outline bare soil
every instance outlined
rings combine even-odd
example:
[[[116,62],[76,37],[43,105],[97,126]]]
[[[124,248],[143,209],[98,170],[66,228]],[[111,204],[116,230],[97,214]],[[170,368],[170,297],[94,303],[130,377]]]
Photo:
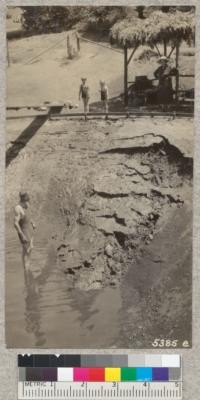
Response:
[[[69,100],[76,104],[82,109],[82,104],[78,104],[78,93],[81,76],[87,76],[90,88],[90,104],[100,100],[99,83],[100,79],[105,79],[109,88],[109,97],[112,98],[118,96],[123,92],[123,53],[109,48],[109,43],[102,43],[108,48],[98,45],[98,39],[92,43],[81,41],[81,51],[74,59],[70,60],[67,56],[67,34],[71,31],[54,34],[47,34],[35,36],[9,41],[8,45],[9,49],[10,65],[7,71],[7,105],[11,106],[32,105],[39,105],[44,102],[48,101],[53,102],[65,102]],[[154,78],[153,74],[158,65],[155,57],[149,60],[138,60],[138,58],[143,51],[149,48],[141,46],[136,52],[129,65],[129,74],[128,81],[134,81],[136,75],[147,75],[149,79]],[[194,56],[187,56],[191,49],[183,45],[181,48],[180,63],[180,74],[194,74]],[[180,87],[183,89],[190,89],[194,87],[194,78],[180,78]],[[71,42],[76,49],[76,45],[72,35]],[[174,58],[172,57],[171,65],[174,65]],[[164,50],[160,48],[161,53]]]
[[[191,345],[192,262],[191,258],[192,234],[192,171],[193,149],[193,121],[189,119],[147,118],[132,120],[81,120],[45,121],[44,115],[32,119],[7,120],[7,150],[8,158],[6,180],[6,342],[9,347],[84,348],[138,348],[151,347],[155,338],[178,339],[177,347],[182,347],[185,340]],[[77,104],[80,78],[85,74],[91,89],[91,103],[99,101],[99,79],[105,79],[108,84],[110,97],[117,97],[123,90],[123,54],[88,42],[81,42],[81,52],[74,60],[68,60],[66,52],[66,32],[58,34],[44,35],[9,41],[10,66],[7,70],[7,106],[38,105],[46,101],[65,103],[68,99]],[[30,274],[23,272],[20,243],[13,227],[13,207],[18,201],[19,190],[27,190],[31,197],[31,210],[37,226]],[[154,57],[151,61],[132,61],[129,70],[129,81],[134,80],[135,75],[147,75],[151,78],[157,65]],[[181,72],[193,74],[194,60],[185,53],[180,58]],[[180,80],[181,87],[192,88],[193,80]],[[139,57],[142,47],[134,56]],[[83,104],[78,104],[80,111]]]
[[[12,161],[7,169],[7,295],[6,312],[8,345],[19,347],[37,346],[41,347],[121,347],[134,348],[151,347],[155,338],[178,339],[178,347],[182,347],[186,339],[191,346],[192,230],[192,142],[193,126],[191,120],[173,120],[162,119],[154,120],[148,118],[134,121],[75,120],[46,122]],[[32,256],[31,285],[23,275],[19,245],[12,223],[12,207],[17,201],[19,189],[29,190],[31,197],[31,207],[37,226],[34,251]],[[22,321],[15,331],[16,320]],[[10,136],[13,129],[10,125]]]

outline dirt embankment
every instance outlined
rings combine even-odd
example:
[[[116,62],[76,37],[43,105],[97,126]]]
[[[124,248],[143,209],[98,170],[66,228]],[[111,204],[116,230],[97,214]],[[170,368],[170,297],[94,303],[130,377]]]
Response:
[[[120,288],[122,303],[122,309],[118,311],[121,330],[116,346],[129,347],[149,347],[156,337],[179,339],[179,346],[185,340],[191,341],[191,247],[192,237],[191,233],[192,221],[191,215],[192,175],[192,158],[185,155],[162,134],[162,129],[155,125],[154,133],[142,133],[138,130],[136,135],[134,128],[138,125],[130,124],[132,136],[119,133],[124,129],[125,122],[68,121],[46,125],[43,129],[43,139],[47,137],[41,148],[40,158],[44,147],[46,156],[45,164],[48,159],[47,147],[49,147],[53,164],[45,199],[41,208],[41,217],[37,233],[39,238],[44,236],[54,249],[56,258],[56,268],[61,272],[69,290],[95,293],[107,287]],[[37,194],[35,193],[34,208],[37,203]],[[48,220],[48,230],[44,227]],[[149,131],[154,131],[150,126]]]
[[[148,134],[131,140],[125,140],[105,151],[101,151],[93,160],[90,175],[86,177],[84,184],[79,182],[79,173],[74,175],[74,182],[70,184],[72,193],[64,191],[69,185],[65,177],[61,176],[54,186],[60,197],[59,206],[67,225],[57,249],[57,261],[70,287],[85,290],[100,289],[109,285],[122,287],[122,296],[123,300],[122,319],[123,340],[121,345],[141,347],[145,344],[150,347],[154,337],[179,339],[180,347],[186,338],[190,344],[191,337],[190,329],[191,315],[191,257],[192,223],[191,200],[192,159],[185,157],[161,135]],[[69,170],[63,170],[65,176],[69,179]],[[133,321],[137,321],[137,327],[133,325]],[[84,169],[84,162],[80,163]]]
[[[65,177],[59,176],[54,183],[58,203],[56,208],[59,209],[66,221],[67,228],[63,235],[63,239],[57,249],[58,263],[73,286],[88,290],[108,285],[118,285],[127,270],[127,262],[131,257],[133,264],[141,249],[153,240],[154,234],[159,221],[169,209],[180,208],[184,203],[183,185],[189,185],[192,172],[191,160],[186,160],[177,149],[172,146],[162,137],[156,137],[152,139],[152,135],[144,137],[136,138],[131,148],[125,146],[111,149],[104,152],[100,152],[93,165],[91,176],[87,176],[87,181],[81,184],[82,188],[80,194],[79,177],[75,175],[75,182],[68,189],[69,170],[64,171]],[[157,142],[150,144],[151,140]]]

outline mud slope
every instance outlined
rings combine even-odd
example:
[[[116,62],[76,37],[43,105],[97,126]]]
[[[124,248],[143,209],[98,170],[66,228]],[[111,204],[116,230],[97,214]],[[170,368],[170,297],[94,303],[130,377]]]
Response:
[[[54,297],[50,320],[42,327],[44,335],[44,346],[52,346],[127,347],[150,347],[155,338],[177,339],[180,347],[186,339],[191,345],[191,285],[192,263],[191,259],[192,231],[192,155],[188,148],[189,139],[187,125],[192,129],[192,124],[186,121],[187,136],[181,140],[181,132],[177,139],[173,132],[173,123],[167,123],[172,129],[168,135],[162,128],[162,121],[155,123],[149,120],[144,126],[130,121],[126,122],[85,121],[49,122],[43,128],[38,137],[29,142],[29,152],[32,145],[33,154],[45,157],[43,163],[36,165],[36,159],[30,161],[26,160],[26,168],[34,173],[32,166],[39,172],[44,167],[43,179],[39,174],[34,178],[37,184],[32,203],[38,224],[37,235],[37,243],[46,243],[41,256],[37,256],[38,263],[47,283],[37,278],[41,286],[38,307],[42,321],[43,305],[49,294],[49,300],[46,311],[52,301],[48,286],[51,281],[50,289],[53,294],[55,287],[55,275],[58,288],[65,284],[65,293],[71,296],[71,312],[68,305],[63,309],[66,299],[62,298],[62,314],[53,310],[59,308]],[[109,292],[106,317],[108,325],[116,293],[120,299],[119,306],[115,311],[117,324],[114,330],[110,329],[109,338],[95,331],[103,315],[101,301],[97,301],[99,294]],[[56,343],[56,332],[51,341],[48,337],[51,326],[62,334],[60,327],[64,324],[63,312],[68,314],[79,313],[79,324],[83,332],[78,336],[77,322],[69,328],[66,318],[66,326],[68,330],[76,329],[76,336],[68,341],[66,335],[60,338],[60,343]],[[15,181],[15,171],[24,160],[26,149],[9,167],[7,194],[12,186],[14,194],[18,191],[19,182]],[[23,173],[23,186],[31,191],[31,182]],[[184,129],[180,120],[179,127],[183,135]],[[92,304],[99,305],[91,312]],[[55,261],[48,267],[50,258]],[[61,291],[57,293],[61,302]],[[177,132],[177,124],[175,120],[175,132]],[[43,184],[46,192],[42,192]],[[42,269],[45,264],[45,274]],[[10,196],[7,204],[11,203]],[[186,146],[179,146],[179,142]],[[45,183],[45,176],[49,179]]]
[[[109,285],[118,285],[121,281],[121,277],[127,270],[127,261],[130,257],[135,258],[142,249],[152,241],[158,224],[163,215],[171,209],[171,213],[184,206],[184,188],[187,193],[191,175],[191,160],[183,158],[180,153],[163,138],[156,138],[157,143],[149,146],[142,137],[143,143],[135,143],[134,147],[112,150],[98,154],[92,173],[85,185],[81,194],[83,201],[76,197],[76,189],[70,193],[63,193],[63,188],[67,187],[65,178],[60,176],[58,183],[52,181],[53,186],[60,197],[62,203],[57,205],[66,217],[68,226],[64,234],[64,239],[57,249],[58,263],[73,286],[86,290],[99,288]],[[75,185],[79,184],[76,176]]]
[[[161,135],[148,134],[134,139],[127,146],[127,142],[98,153],[91,172],[78,197],[80,176],[75,175],[70,194],[64,195],[62,188],[69,187],[65,177],[60,175],[59,182],[53,181],[53,186],[59,194],[62,204],[57,203],[66,219],[67,227],[57,247],[57,265],[61,270],[70,287],[88,291],[109,286],[122,288],[122,310],[121,314],[123,331],[121,345],[142,347],[151,345],[153,338],[178,339],[180,347],[186,338],[190,342],[191,296],[191,242],[192,238],[191,223],[191,200],[192,159],[185,157]],[[63,170],[65,176],[67,171]]]

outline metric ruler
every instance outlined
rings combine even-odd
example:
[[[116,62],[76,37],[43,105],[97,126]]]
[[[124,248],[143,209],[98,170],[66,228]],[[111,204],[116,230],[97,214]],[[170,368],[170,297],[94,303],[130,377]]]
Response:
[[[72,400],[92,399],[90,400],[109,400],[113,399],[122,400],[128,399],[143,400],[151,399],[154,400],[169,400],[171,399],[182,400],[182,382],[170,382],[166,383],[162,382],[127,382],[113,383],[109,382],[99,383],[96,382],[92,383],[87,383],[51,382],[19,382],[18,387],[18,400],[63,400],[67,399]]]
[[[144,355],[133,354],[129,356],[119,355],[80,355],[62,355],[58,356],[52,355],[46,355],[18,356],[19,375],[18,384],[18,400],[85,400],[124,400],[128,399],[141,400],[170,400],[174,399],[178,400],[182,400],[182,372],[181,357],[175,354],[159,355],[156,354]]]

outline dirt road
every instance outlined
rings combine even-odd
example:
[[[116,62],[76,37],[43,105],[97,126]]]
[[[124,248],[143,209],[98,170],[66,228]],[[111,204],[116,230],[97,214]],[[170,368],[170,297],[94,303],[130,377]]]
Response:
[[[6,335],[8,347],[85,347],[89,348],[122,347],[134,348],[150,347],[155,338],[177,339],[180,347],[186,339],[191,346],[191,283],[192,263],[191,259],[192,227],[191,215],[193,139],[193,124],[191,120],[173,120],[145,118],[147,119],[107,121],[101,120],[77,121],[47,121],[12,161],[7,169],[6,218],[7,235],[6,244]],[[30,192],[32,210],[37,226],[32,262],[31,275],[24,274],[21,261],[21,250],[12,222],[12,207],[17,201],[18,193],[22,188]],[[16,127],[7,125],[11,136]]]
[[[78,103],[78,93],[80,80],[82,76],[86,76],[90,87],[91,103],[100,100],[99,85],[99,79],[105,79],[109,87],[109,98],[117,96],[123,92],[123,54],[108,48],[102,47],[95,43],[89,43],[81,40],[81,50],[79,54],[75,59],[71,60],[67,59],[67,32],[63,32],[56,34],[50,34],[34,36],[17,40],[9,41],[9,51],[11,62],[10,66],[7,70],[7,106],[28,105],[38,105],[46,101],[55,102],[65,102],[69,100],[76,104]],[[140,61],[135,60],[146,48],[140,47],[135,53],[134,57],[129,64],[129,81],[134,81],[136,75],[147,75],[150,79],[154,77],[153,73],[157,66],[156,59]],[[189,74],[194,73],[194,62],[193,57],[180,55],[180,73]],[[183,88],[192,88],[194,83],[192,78],[180,78],[180,86]],[[82,104],[78,104],[80,109],[82,109]],[[180,50],[190,50],[184,48]],[[106,47],[110,44],[105,43]],[[172,66],[174,61],[172,58]]]

